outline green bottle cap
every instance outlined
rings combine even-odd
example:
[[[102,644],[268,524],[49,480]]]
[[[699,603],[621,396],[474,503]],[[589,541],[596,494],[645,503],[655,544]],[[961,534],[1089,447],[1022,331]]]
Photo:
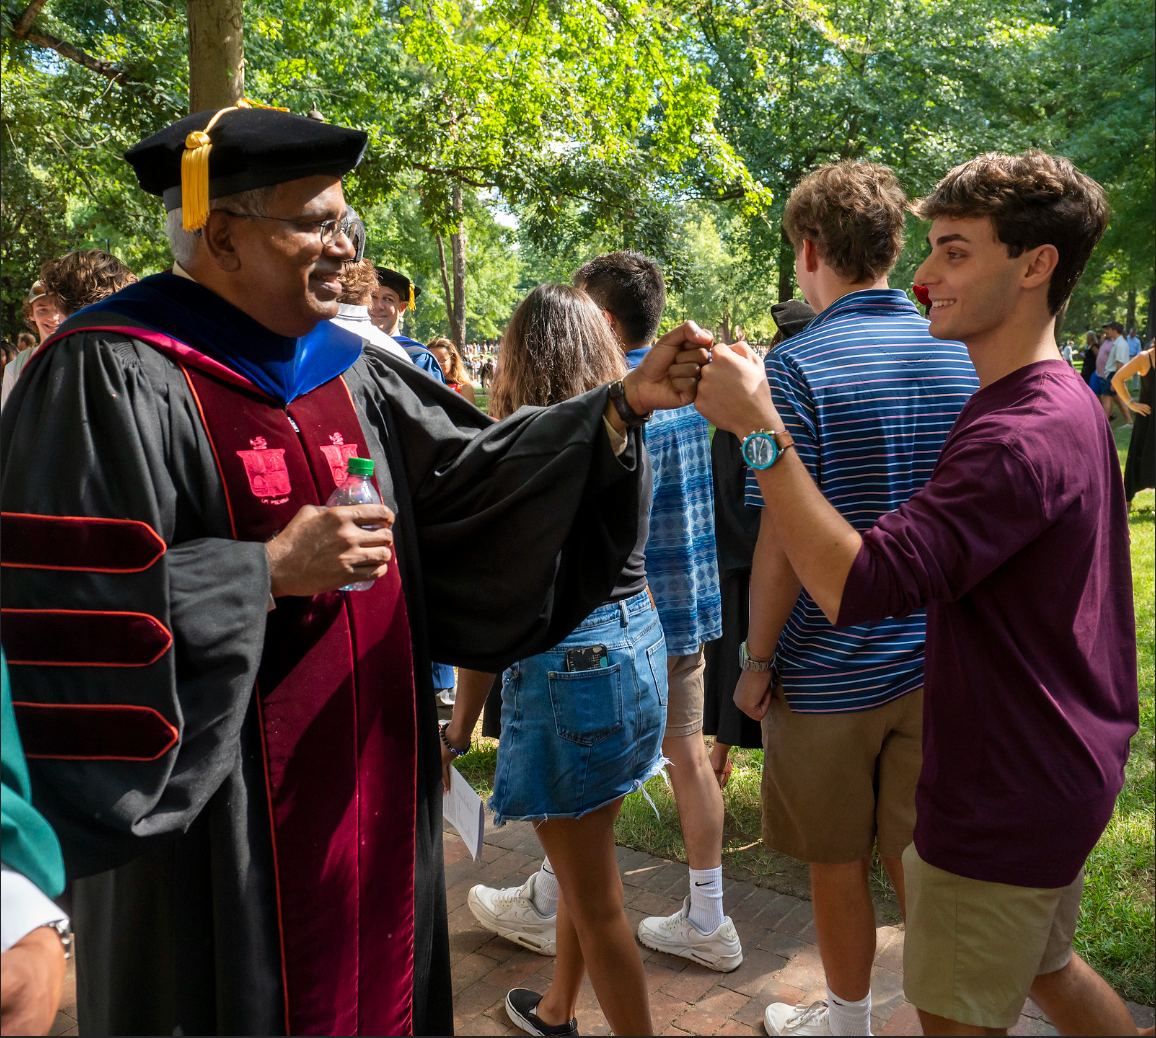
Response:
[[[374,463],[371,459],[367,459],[358,457],[350,457],[347,461],[347,472],[351,475],[366,477],[372,476],[374,468]]]

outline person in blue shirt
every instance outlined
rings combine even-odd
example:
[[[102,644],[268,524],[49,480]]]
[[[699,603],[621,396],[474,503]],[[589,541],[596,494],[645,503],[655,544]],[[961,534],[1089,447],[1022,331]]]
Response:
[[[826,976],[827,998],[807,1006],[773,1002],[763,1016],[768,1034],[869,1034],[876,922],[869,884],[871,853],[876,847],[904,909],[902,854],[913,838],[916,784],[922,762],[922,696],[926,613],[835,629],[801,585],[779,541],[771,514],[764,510],[753,562],[748,636],[734,702],[763,723],[762,831],[767,846],[809,864],[817,941]],[[782,449],[794,448],[827,499],[860,530],[908,500],[930,478],[949,430],[978,383],[964,345],[931,337],[927,321],[903,292],[889,287],[887,277],[902,251],[907,200],[890,168],[850,160],[818,169],[800,182],[786,203],[783,225],[795,248],[797,283],[817,316],[799,333],[766,356],[766,373],[784,428],[763,430]],[[747,505],[764,506],[753,470],[748,472]],[[767,464],[752,448],[760,442],[752,435],[742,448],[748,465]]]
[[[389,336],[405,350],[414,364],[445,385],[445,379],[436,357],[421,343],[403,334],[401,328],[404,313],[414,306],[422,291],[420,287],[412,283],[408,277],[393,269],[377,266],[376,271],[379,286],[373,292],[369,313],[374,326]]]

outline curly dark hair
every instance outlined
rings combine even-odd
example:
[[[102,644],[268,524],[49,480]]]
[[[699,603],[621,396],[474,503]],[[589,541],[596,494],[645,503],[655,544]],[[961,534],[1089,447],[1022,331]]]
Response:
[[[842,278],[854,283],[881,278],[893,267],[903,249],[907,199],[890,167],[868,162],[847,160],[819,168],[804,178],[793,190],[784,209],[783,226],[797,252],[805,238],[814,242],[821,258]]]
[[[1058,259],[1047,290],[1050,313],[1057,314],[1070,296],[1094,248],[1106,228],[1109,210],[1101,185],[1078,170],[1070,160],[1031,149],[1017,156],[990,152],[953,168],[927,197],[916,203],[912,210],[925,221],[941,217],[959,219],[987,217],[991,220],[997,239],[1006,246],[1010,257],[1019,256],[1026,250],[1050,243],[1057,249]]]
[[[47,262],[41,267],[40,278],[47,293],[56,297],[61,313],[67,317],[84,307],[107,297],[138,280],[137,276],[116,257],[100,249],[74,251]]]
[[[366,306],[371,302],[373,290],[378,286],[378,278],[372,261],[363,258],[360,262],[347,261],[343,266],[338,278],[344,289],[339,299],[339,303],[351,305]]]
[[[22,317],[27,327],[33,331],[39,331],[33,319],[33,304],[27,297],[22,304]]]

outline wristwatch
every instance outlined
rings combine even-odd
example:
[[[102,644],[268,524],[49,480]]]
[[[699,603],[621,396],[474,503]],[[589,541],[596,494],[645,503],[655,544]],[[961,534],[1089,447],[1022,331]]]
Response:
[[[628,428],[635,428],[641,426],[651,419],[653,412],[642,414],[635,412],[628,402],[622,380],[619,379],[609,385],[609,395],[615,409],[621,419]]]
[[[60,919],[44,924],[46,927],[52,929],[58,934],[63,948],[65,960],[70,960],[72,953],[72,945],[73,941],[70,923],[69,919]]]
[[[764,470],[772,467],[786,451],[796,445],[788,431],[762,429],[749,434],[742,442],[741,451],[744,462],[750,467],[756,470]]]
[[[765,659],[751,655],[745,640],[740,647],[740,666],[743,671],[760,672],[767,672],[772,669],[774,656]]]

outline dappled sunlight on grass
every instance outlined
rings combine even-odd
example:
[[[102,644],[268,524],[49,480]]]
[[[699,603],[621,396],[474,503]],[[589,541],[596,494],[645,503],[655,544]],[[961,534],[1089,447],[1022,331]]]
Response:
[[[1156,736],[1154,721],[1154,529],[1153,491],[1148,489],[1135,497],[1130,523],[1137,638],[1140,705],[1140,727],[1132,743],[1125,784],[1118,799],[1114,815],[1087,863],[1087,878],[1075,948],[1127,997],[1146,1004],[1153,1004],[1156,960],[1154,953],[1154,802],[1154,740]],[[1126,444],[1127,437],[1118,433],[1116,442]]]
[[[1156,964],[1154,953],[1154,697],[1154,493],[1149,489],[1137,495],[1130,520],[1138,650],[1140,729],[1134,738],[1126,778],[1113,818],[1090,858],[1075,948],[1126,997],[1151,1006]],[[725,820],[723,862],[728,873],[786,893],[809,897],[806,867],[766,848],[760,838],[760,784],[763,753],[759,750],[733,750],[733,772],[724,794]],[[661,857],[686,861],[676,805],[668,783],[661,774],[645,785],[653,806],[640,792],[627,797],[614,830],[618,843]],[[472,751],[457,762],[460,771],[484,797],[492,791],[497,742],[476,735]],[[871,875],[881,923],[898,922],[897,904],[878,860]],[[1117,444],[1126,452],[1128,430],[1116,433]]]

